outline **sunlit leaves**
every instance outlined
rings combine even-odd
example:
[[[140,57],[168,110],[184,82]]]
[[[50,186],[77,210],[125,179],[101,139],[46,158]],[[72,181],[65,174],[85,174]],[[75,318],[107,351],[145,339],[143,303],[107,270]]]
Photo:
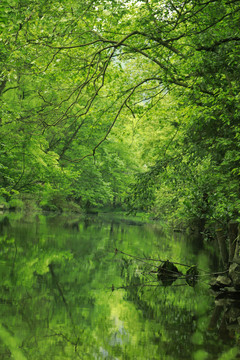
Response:
[[[63,192],[83,205],[89,202],[94,205],[112,203],[114,198],[124,198],[129,191],[128,186],[135,170],[147,171],[151,166],[148,188],[145,174],[144,187],[138,186],[140,203],[143,209],[149,209],[158,197],[160,207],[160,187],[165,195],[168,185],[173,194],[167,196],[171,203],[190,209],[200,195],[195,182],[194,171],[207,183],[204,172],[196,165],[211,154],[211,164],[206,166],[207,170],[215,174],[217,181],[210,181],[213,185],[220,179],[231,181],[231,189],[236,188],[239,160],[237,154],[240,148],[237,141],[239,110],[238,101],[239,85],[239,11],[237,2],[232,3],[212,1],[202,4],[197,1],[186,2],[172,1],[86,1],[82,3],[61,1],[53,2],[2,2],[3,45],[1,51],[2,136],[1,140],[3,156],[1,162],[3,172],[1,184],[8,192],[14,189],[28,191],[45,187],[43,200],[56,198],[56,192]],[[229,197],[219,189],[219,197]],[[9,22],[7,30],[5,24],[8,16]],[[123,171],[130,165],[131,171]],[[124,151],[128,146],[129,156]],[[89,161],[95,155],[95,161]]]

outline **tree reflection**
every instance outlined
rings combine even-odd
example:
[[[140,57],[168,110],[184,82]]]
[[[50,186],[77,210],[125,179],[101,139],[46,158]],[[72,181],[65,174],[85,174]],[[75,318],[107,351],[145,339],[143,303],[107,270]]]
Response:
[[[4,234],[0,236],[1,248],[0,270],[2,281],[0,289],[1,315],[0,338],[1,336],[0,358],[9,359],[15,356],[16,359],[133,359],[189,359],[207,352],[209,359],[216,359],[216,354],[230,350],[233,340],[227,343],[225,335],[220,338],[225,342],[219,344],[220,334],[219,322],[214,320],[217,316],[226,322],[233,314],[223,305],[219,314],[214,308],[214,299],[209,294],[208,285],[201,281],[194,288],[187,285],[183,277],[179,276],[171,286],[165,287],[157,278],[159,264],[153,262],[150,266],[146,263],[110,251],[110,247],[118,242],[126,250],[139,251],[139,239],[141,239],[141,249],[152,257],[150,239],[157,241],[159,234],[155,234],[149,225],[145,228],[120,223],[116,226],[110,223],[90,223],[87,227],[80,220],[77,224],[78,230],[63,226],[57,228],[55,219],[40,218],[37,224],[10,220],[10,226],[4,226]],[[168,248],[170,243],[172,255],[182,254],[185,242],[171,242],[162,235],[163,253],[165,258],[169,257]],[[186,255],[176,257],[179,263],[186,260]],[[189,258],[191,262],[195,259],[202,266],[200,258]]]

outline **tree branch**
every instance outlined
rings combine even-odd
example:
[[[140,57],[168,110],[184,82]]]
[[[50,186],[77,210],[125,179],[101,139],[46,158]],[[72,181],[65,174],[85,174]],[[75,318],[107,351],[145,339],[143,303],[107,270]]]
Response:
[[[209,46],[202,46],[197,48],[196,50],[199,51],[205,50],[208,51],[214,51],[216,47],[217,47],[225,43],[231,42],[234,41],[240,41],[240,37],[231,37],[227,38],[220,40]]]
[[[130,93],[125,99],[119,108],[117,113],[113,121],[107,131],[105,135],[93,149],[92,152],[84,156],[78,160],[72,160],[65,158],[69,161],[75,163],[81,162],[83,160],[88,157],[95,156],[95,153],[97,149],[107,138],[115,124],[125,105],[126,106],[127,106],[127,102],[133,94],[138,87],[149,81],[158,80],[160,80],[157,78],[150,78],[142,81],[132,88],[131,92]]]

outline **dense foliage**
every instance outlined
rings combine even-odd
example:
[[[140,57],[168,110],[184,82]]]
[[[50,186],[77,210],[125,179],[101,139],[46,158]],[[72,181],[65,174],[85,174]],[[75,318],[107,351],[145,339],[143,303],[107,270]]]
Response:
[[[240,45],[240,0],[180,1],[176,0],[108,1],[37,1],[3,0],[0,5],[2,30],[0,54],[1,68],[0,173],[1,203],[8,201],[15,207],[20,194],[27,193],[35,194],[39,204],[46,209],[63,208],[66,200],[79,204],[83,207],[124,205],[134,211],[143,210],[152,212],[158,217],[165,216],[197,223],[201,229],[213,222],[225,223],[231,219],[239,221],[240,199],[239,195],[240,130],[239,113]]]

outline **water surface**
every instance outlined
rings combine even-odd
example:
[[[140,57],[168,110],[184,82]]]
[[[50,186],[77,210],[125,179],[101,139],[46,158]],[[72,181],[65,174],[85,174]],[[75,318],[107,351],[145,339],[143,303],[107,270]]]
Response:
[[[237,351],[230,333],[222,326],[220,317],[217,313],[213,295],[209,291],[208,278],[205,274],[217,269],[218,262],[213,245],[204,246],[192,237],[164,230],[160,225],[114,219],[109,216],[80,219],[72,218],[38,216],[34,218],[14,214],[0,217],[0,240],[1,250],[0,271],[1,277],[0,300],[0,359],[32,360],[91,359],[151,359],[176,360],[235,359]],[[183,278],[168,286],[164,286],[157,278],[156,274],[152,273],[160,263],[153,260],[142,261],[135,257],[168,260],[184,264],[197,264],[199,268],[203,269],[201,281],[194,287],[188,286]],[[184,272],[184,266],[179,269]]]

